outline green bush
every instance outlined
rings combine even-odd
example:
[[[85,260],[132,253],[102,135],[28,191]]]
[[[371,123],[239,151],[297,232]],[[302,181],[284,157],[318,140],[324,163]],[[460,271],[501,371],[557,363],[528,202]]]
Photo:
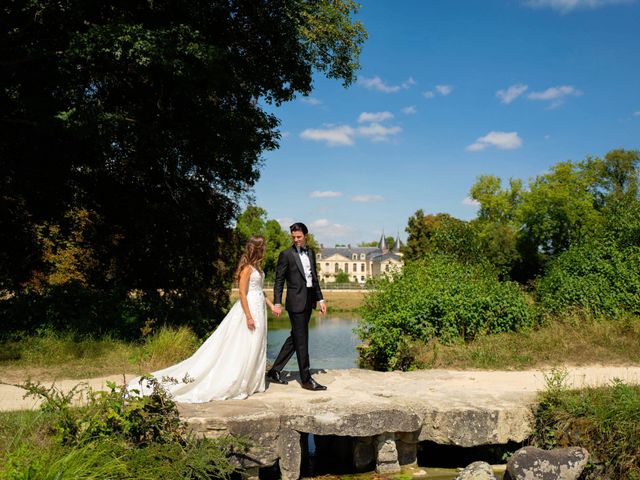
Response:
[[[444,343],[473,340],[476,336],[530,328],[534,321],[534,311],[516,283],[499,281],[495,272],[485,265],[460,263],[446,256],[434,255],[423,261],[407,264],[402,271],[392,278],[379,280],[374,292],[365,297],[362,313],[363,319],[357,330],[364,343],[360,350],[360,359],[362,366],[383,370],[408,369],[413,367],[411,347],[415,342],[425,343],[435,337]]]
[[[44,398],[40,418],[30,419],[19,413],[13,423],[7,413],[0,416],[0,420],[9,420],[14,437],[0,439],[0,445],[5,446],[5,455],[0,458],[0,479],[43,479],[60,480],[130,478],[151,480],[161,478],[192,479],[228,478],[239,469],[231,462],[229,457],[246,455],[247,443],[234,437],[225,437],[215,440],[197,439],[180,419],[176,404],[156,380],[149,378],[154,387],[151,396],[133,397],[123,388],[110,383],[108,392],[94,392],[78,386],[68,394],[30,382],[20,385],[28,394]],[[72,407],[72,403],[79,393],[85,393],[86,402],[80,407]],[[9,435],[9,429],[0,427],[0,435]]]
[[[576,310],[582,310],[590,315],[616,317],[625,312],[636,314],[640,314],[640,247],[634,246],[619,248],[615,241],[604,238],[592,238],[572,247],[554,260],[550,265],[545,276],[539,280],[537,288],[537,297],[542,307],[551,314],[561,314]]]
[[[536,414],[536,421],[533,443],[542,448],[581,446],[587,449],[591,456],[588,477],[604,480],[640,480],[640,474],[640,386],[626,384],[614,379],[611,386],[570,390],[558,385],[548,385],[548,389],[540,395],[540,401]]]

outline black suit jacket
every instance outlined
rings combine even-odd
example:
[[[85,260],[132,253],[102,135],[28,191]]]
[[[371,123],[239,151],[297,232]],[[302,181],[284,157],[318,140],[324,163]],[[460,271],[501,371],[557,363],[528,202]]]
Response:
[[[311,294],[314,308],[317,301],[322,300],[323,298],[317,276],[315,257],[315,252],[310,248],[308,254],[310,262],[312,278],[312,286],[308,288],[306,284],[302,262],[295,246],[293,246],[281,252],[278,259],[276,277],[274,287],[274,304],[281,304],[285,280],[287,287],[287,294],[285,307],[287,311],[294,312],[300,312],[304,311],[307,304],[308,296]]]

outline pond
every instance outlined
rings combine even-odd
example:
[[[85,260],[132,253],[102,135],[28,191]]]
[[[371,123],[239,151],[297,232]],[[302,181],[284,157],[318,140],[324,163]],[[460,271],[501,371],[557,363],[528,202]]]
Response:
[[[350,316],[328,315],[324,317],[314,313],[311,319],[309,327],[309,343],[310,363],[312,369],[340,369],[357,368],[357,353],[356,348],[360,340],[353,330],[358,325],[359,317]],[[291,326],[288,317],[284,316],[280,318],[269,318],[268,326],[267,351],[267,359],[269,363],[273,362],[284,342],[290,333]],[[298,368],[295,354],[284,369],[296,372]]]

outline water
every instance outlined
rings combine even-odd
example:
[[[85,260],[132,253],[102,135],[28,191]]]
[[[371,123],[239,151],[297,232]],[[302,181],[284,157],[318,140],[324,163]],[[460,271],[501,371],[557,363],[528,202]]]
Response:
[[[359,318],[343,316],[327,316],[323,317],[318,314],[313,314],[309,326],[309,345],[310,363],[312,369],[340,369],[357,368],[357,355],[356,348],[360,340],[353,330],[357,325]],[[267,358],[270,363],[274,361],[284,342],[290,333],[291,327],[289,319],[285,318],[269,318],[267,344]],[[295,354],[284,369],[296,372],[298,368]]]

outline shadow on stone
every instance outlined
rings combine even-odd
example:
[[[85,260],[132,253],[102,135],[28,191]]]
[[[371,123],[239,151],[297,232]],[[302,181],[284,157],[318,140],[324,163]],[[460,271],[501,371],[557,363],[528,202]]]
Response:
[[[419,466],[424,467],[447,468],[463,468],[472,463],[478,461],[482,461],[491,464],[502,464],[507,462],[509,456],[522,447],[523,443],[511,442],[506,444],[496,445],[487,445],[472,447],[463,447],[452,445],[443,445],[428,441],[423,441],[418,444],[418,452],[417,457]]]

